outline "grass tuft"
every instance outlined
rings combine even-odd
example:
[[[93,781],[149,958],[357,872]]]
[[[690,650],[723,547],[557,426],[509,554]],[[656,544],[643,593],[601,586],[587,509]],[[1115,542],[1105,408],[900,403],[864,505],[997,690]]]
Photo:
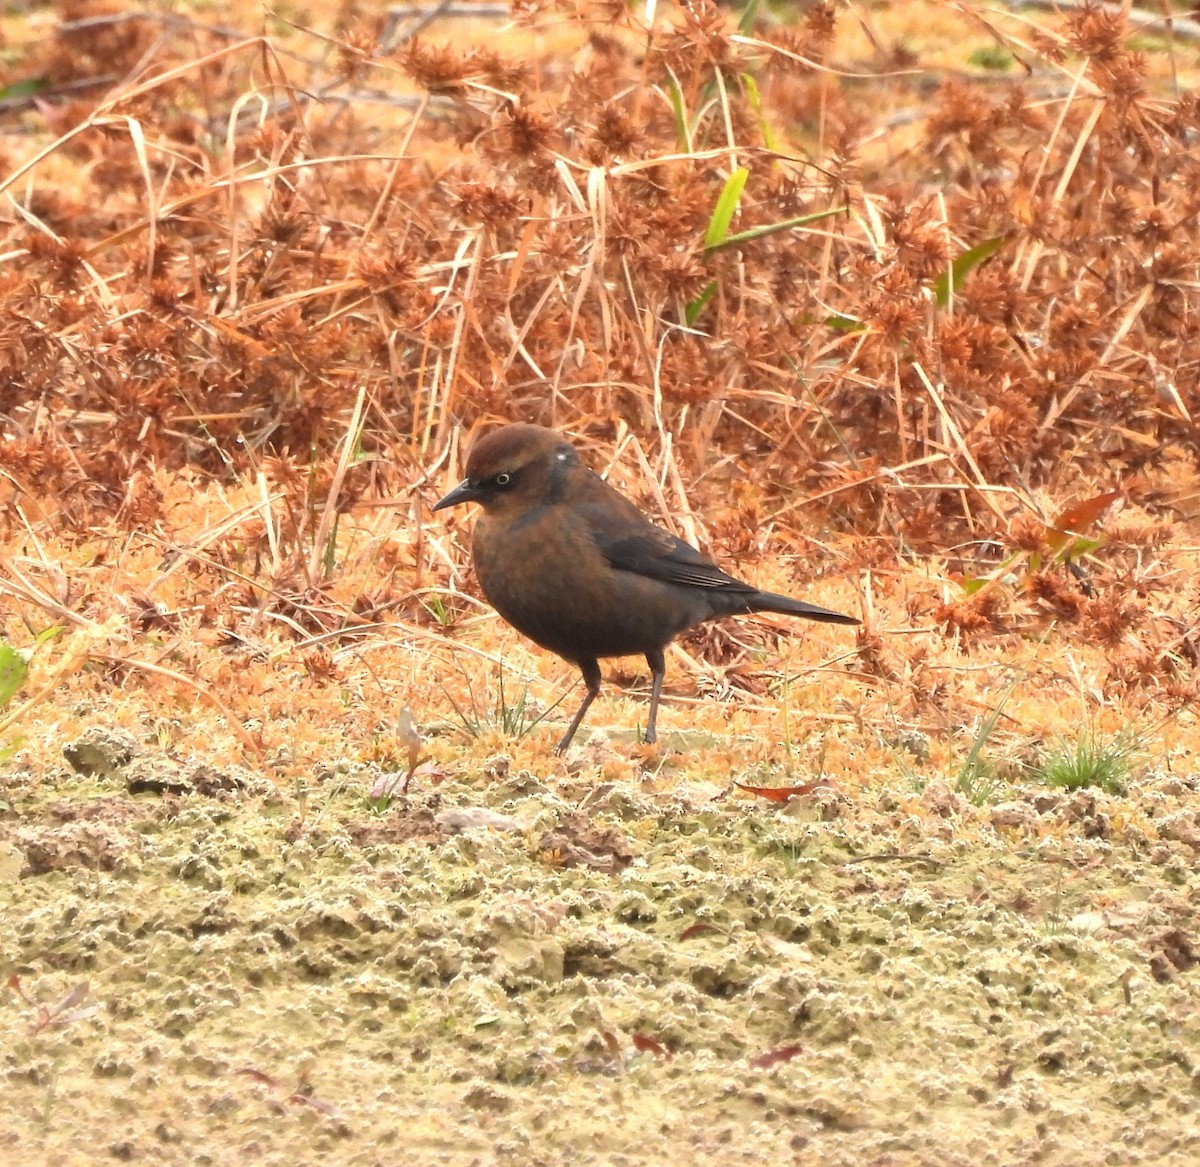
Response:
[[[1055,752],[1045,759],[1037,771],[1039,779],[1047,786],[1072,790],[1097,788],[1111,794],[1122,794],[1127,790],[1136,759],[1141,750],[1140,742],[1127,732],[1105,739],[1095,728],[1086,728],[1073,740],[1061,739]]]

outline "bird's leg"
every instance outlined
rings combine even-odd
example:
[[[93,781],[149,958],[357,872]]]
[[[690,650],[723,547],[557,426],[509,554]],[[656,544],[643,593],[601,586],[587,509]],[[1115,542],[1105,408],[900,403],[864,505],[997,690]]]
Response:
[[[587,690],[583,701],[565,734],[555,748],[556,754],[564,754],[570,745],[573,738],[587,711],[599,692],[601,685],[601,673],[597,660],[592,659],[578,662]]]
[[[646,653],[646,659],[652,674],[652,690],[645,739],[646,744],[653,744],[656,740],[656,721],[658,708],[665,671],[665,658],[662,649]]]

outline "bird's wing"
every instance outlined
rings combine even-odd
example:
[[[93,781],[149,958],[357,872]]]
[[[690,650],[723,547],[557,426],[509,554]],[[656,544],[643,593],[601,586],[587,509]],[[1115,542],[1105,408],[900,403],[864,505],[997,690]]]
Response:
[[[612,567],[647,577],[681,585],[747,593],[755,591],[753,587],[725,573],[694,547],[648,521],[633,505],[622,499],[623,508],[603,503],[585,504],[577,507],[577,513],[587,521],[596,544]]]

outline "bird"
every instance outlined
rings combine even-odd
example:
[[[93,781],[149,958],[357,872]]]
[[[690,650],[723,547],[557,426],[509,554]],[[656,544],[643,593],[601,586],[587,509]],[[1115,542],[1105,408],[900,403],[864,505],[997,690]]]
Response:
[[[580,668],[586,689],[583,701],[555,750],[565,753],[601,687],[600,659],[643,654],[653,681],[644,741],[653,745],[665,666],[664,648],[680,634],[709,619],[755,612],[773,612],[842,625],[860,624],[857,618],[786,596],[763,591],[724,572],[696,548],[650,521],[638,508],[584,464],[575,448],[556,431],[539,425],[512,423],[486,432],[469,449],[465,478],[434,505],[434,512],[472,502],[482,507],[470,541],[474,570],[485,597],[505,621],[536,644]]]

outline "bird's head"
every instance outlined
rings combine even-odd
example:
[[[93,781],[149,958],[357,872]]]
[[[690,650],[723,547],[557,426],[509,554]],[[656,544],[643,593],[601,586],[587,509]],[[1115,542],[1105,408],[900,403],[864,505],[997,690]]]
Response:
[[[567,472],[580,465],[577,452],[552,429],[528,424],[512,424],[490,431],[475,442],[469,453],[465,479],[433,506],[434,511],[468,502],[477,502],[492,517],[516,516],[536,507],[554,502],[560,494]]]

